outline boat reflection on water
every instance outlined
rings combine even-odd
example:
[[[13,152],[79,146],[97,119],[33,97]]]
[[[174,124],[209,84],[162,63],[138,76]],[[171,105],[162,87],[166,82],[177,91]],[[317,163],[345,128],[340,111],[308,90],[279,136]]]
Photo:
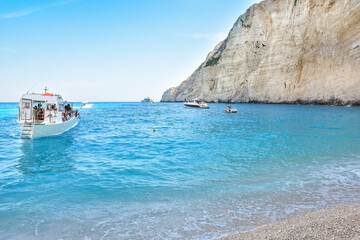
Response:
[[[22,141],[21,152],[22,150],[22,155],[19,159],[18,163],[15,167],[21,174],[26,175],[32,175],[48,173],[58,173],[71,171],[74,167],[74,162],[75,158],[71,146],[73,146],[74,140],[72,137],[57,136],[51,137],[51,141],[47,138],[41,138],[34,141]]]

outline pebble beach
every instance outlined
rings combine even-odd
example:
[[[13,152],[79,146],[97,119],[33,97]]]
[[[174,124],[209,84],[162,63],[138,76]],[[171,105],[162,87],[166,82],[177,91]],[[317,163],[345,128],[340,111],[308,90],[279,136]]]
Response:
[[[281,240],[290,239],[328,239],[326,240],[335,239],[360,239],[360,204],[356,205],[336,207],[336,208],[325,210],[321,210],[308,213],[302,216],[295,217],[269,224],[260,226],[253,231],[235,234],[222,238],[222,240],[230,240],[263,239],[277,239]]]

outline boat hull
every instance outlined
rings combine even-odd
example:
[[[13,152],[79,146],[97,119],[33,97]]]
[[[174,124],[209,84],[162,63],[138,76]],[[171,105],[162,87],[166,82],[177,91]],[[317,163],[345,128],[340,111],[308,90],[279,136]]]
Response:
[[[208,109],[210,107],[208,106],[202,106],[195,104],[184,104],[185,107],[190,108],[204,109]]]
[[[237,113],[237,110],[225,110],[226,113]]]
[[[74,117],[69,120],[65,122],[60,123],[48,124],[35,124],[34,126],[32,138],[34,139],[44,137],[62,134],[63,133],[74,127],[78,124],[79,120],[79,118],[78,117]]]

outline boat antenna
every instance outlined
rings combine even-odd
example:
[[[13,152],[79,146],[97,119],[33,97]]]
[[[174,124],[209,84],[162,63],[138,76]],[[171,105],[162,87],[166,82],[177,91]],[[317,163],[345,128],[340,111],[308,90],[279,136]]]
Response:
[[[32,86],[27,92],[28,95],[29,91],[33,89],[41,80],[40,80],[36,82],[35,85]]]
[[[46,86],[44,90],[45,92],[46,94],[48,89]]]

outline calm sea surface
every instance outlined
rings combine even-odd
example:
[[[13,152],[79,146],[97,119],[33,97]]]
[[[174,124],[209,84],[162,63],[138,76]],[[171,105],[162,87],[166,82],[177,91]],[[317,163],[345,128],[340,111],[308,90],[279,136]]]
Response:
[[[174,103],[143,104],[139,103],[96,103],[92,109],[80,109],[82,119],[77,126],[62,135],[34,140],[23,140],[19,139],[20,129],[16,122],[18,110],[15,103],[0,103],[0,239],[209,239],[233,232],[252,229],[255,225],[283,218],[289,215],[337,204],[347,204],[360,201],[360,108],[317,106],[233,104],[240,111],[236,114],[226,114],[222,111],[226,104],[211,104],[209,110],[185,109],[182,104]]]

